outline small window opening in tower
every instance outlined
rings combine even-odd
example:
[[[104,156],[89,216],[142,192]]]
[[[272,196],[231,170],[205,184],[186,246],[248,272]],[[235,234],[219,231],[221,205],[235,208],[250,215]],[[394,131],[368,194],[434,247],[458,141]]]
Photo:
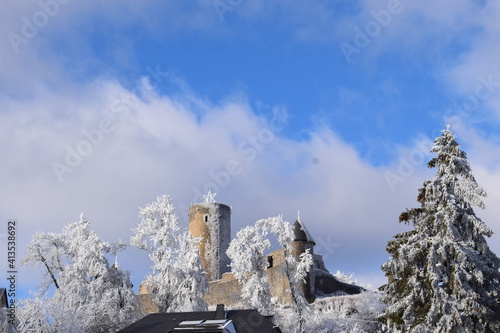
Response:
[[[208,215],[204,215],[204,221],[205,223],[208,222]]]
[[[267,256],[268,268],[272,268],[273,266],[273,257],[271,256]]]

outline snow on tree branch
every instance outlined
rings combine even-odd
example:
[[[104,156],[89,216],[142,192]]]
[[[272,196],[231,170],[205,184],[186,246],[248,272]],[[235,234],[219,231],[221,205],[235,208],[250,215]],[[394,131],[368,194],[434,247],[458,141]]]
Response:
[[[72,223],[65,227],[61,233],[37,233],[27,247],[26,255],[22,261],[25,265],[42,266],[45,270],[44,280],[40,289],[31,299],[21,301],[22,306],[18,308],[20,326],[24,331],[51,332],[100,332],[115,331],[125,326],[135,319],[136,309],[136,303],[128,271],[124,271],[117,265],[111,266],[106,257],[111,251],[111,246],[106,242],[101,241],[97,235],[91,230],[89,221],[82,215],[79,222]],[[56,288],[53,297],[48,297],[46,292],[48,287],[53,282]],[[115,252],[124,246],[118,245]]]
[[[386,301],[390,304],[380,319],[395,332],[500,332],[500,260],[489,248],[485,238],[492,235],[492,230],[474,214],[473,206],[485,208],[481,198],[486,196],[485,192],[476,182],[465,154],[448,128],[436,140],[431,152],[436,153],[427,166],[437,169],[436,175],[419,190],[418,199],[422,207],[408,210],[400,215],[400,221],[412,222],[414,230],[398,234],[387,244],[387,250],[391,257],[382,267],[383,271],[394,280],[386,286]]]
[[[180,227],[178,219],[174,212],[174,208],[169,195],[158,196],[157,200],[140,209],[139,215],[141,220],[137,227],[133,230],[135,234],[131,239],[131,245],[147,251],[152,262],[152,271],[147,277],[145,282],[150,296],[157,306],[160,312],[199,311],[206,310],[207,306],[204,297],[208,290],[208,280],[201,266],[197,245],[199,239],[194,238],[184,229]]]

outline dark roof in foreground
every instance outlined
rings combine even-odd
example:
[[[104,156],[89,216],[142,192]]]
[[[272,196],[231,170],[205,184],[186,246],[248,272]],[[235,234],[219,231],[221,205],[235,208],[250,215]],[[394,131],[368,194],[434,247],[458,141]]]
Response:
[[[149,314],[136,322],[119,331],[121,333],[142,332],[146,333],[151,332],[168,332],[176,327],[183,321],[206,320],[214,320],[216,311],[208,311],[206,312],[165,313]],[[281,331],[277,328],[275,328],[271,320],[261,315],[255,310],[230,310],[225,312],[225,319],[232,320],[236,333],[280,333]]]

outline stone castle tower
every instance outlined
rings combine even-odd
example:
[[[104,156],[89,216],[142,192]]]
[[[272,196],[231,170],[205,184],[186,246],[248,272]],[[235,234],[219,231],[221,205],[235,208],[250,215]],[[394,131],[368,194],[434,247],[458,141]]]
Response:
[[[230,260],[226,253],[231,239],[231,228],[230,223],[231,207],[220,203],[216,203],[211,192],[205,198],[206,202],[191,205],[189,209],[189,224],[188,229],[192,236],[202,238],[198,246],[203,269],[207,272],[208,277],[210,281],[220,280],[223,274],[230,271]]]

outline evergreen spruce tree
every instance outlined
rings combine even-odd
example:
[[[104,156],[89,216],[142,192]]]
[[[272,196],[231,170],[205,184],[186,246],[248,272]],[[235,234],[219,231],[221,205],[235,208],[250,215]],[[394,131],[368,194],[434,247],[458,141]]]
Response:
[[[385,300],[389,306],[379,319],[395,332],[500,332],[500,260],[489,248],[485,238],[493,233],[475,214],[472,206],[485,208],[481,198],[486,196],[485,191],[476,183],[465,154],[460,148],[448,126],[436,140],[431,152],[435,153],[435,157],[428,163],[428,168],[437,168],[437,174],[420,189],[417,200],[422,207],[408,210],[400,215],[400,222],[413,223],[414,229],[397,235],[386,246],[391,258],[381,268],[392,280],[385,288],[386,296]]]

